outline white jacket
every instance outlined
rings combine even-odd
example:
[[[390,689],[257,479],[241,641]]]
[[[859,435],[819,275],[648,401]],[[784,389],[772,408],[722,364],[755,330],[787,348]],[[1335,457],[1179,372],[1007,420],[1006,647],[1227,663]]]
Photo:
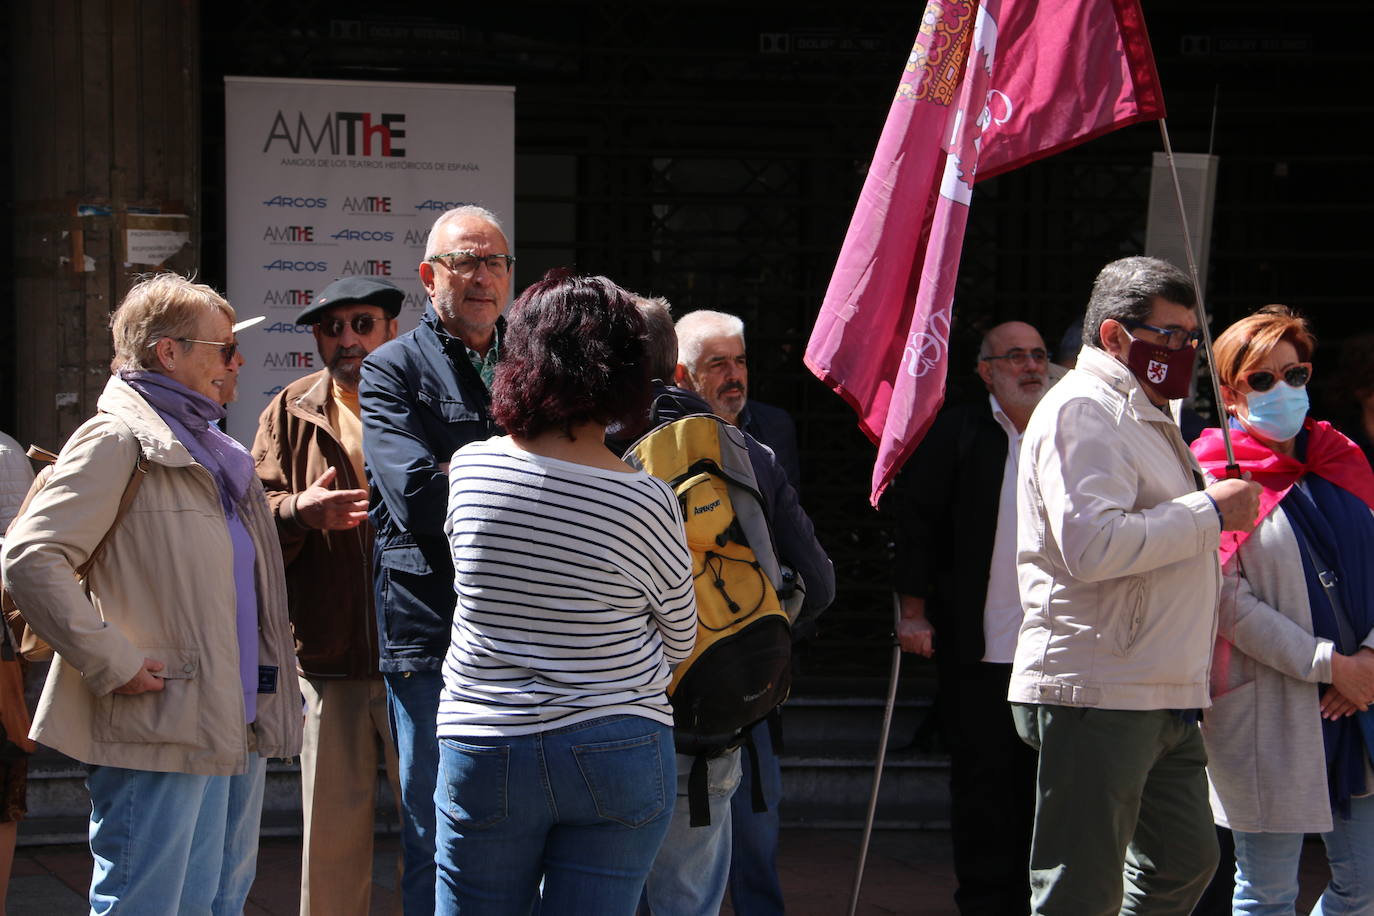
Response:
[[[1024,617],[1014,662],[1010,701],[1127,710],[1182,709],[1208,707],[1208,675],[1220,581],[1217,553],[1221,521],[1211,500],[1202,492],[1202,470],[1185,444],[1174,419],[1150,403],[1131,371],[1102,350],[1085,346],[1076,367],[1040,401],[1025,431],[1018,471],[1018,578]]]

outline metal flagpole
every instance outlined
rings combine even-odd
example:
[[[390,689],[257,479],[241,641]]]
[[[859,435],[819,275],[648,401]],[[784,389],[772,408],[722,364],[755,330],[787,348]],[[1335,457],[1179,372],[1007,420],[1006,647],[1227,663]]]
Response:
[[[1219,373],[1213,353],[1211,333],[1204,304],[1203,290],[1200,283],[1179,177],[1175,162],[1165,119],[1160,118],[1159,123],[1165,152],[1173,182],[1189,272],[1195,290],[1197,315],[1214,394],[1215,402],[1227,460],[1226,472],[1228,477],[1240,477],[1240,471],[1235,459],[1230,433],[1223,406]]]
[[[901,663],[902,650],[896,634],[901,617],[899,595],[893,593],[893,650],[889,685],[877,752],[872,788],[848,912],[848,916],[855,916],[875,817],[881,779],[894,709]]]

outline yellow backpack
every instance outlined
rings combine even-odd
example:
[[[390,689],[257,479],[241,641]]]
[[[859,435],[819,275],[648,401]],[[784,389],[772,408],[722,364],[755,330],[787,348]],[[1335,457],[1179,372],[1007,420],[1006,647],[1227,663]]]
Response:
[[[789,618],[779,601],[778,590],[783,587],[782,573],[742,431],[715,416],[696,413],[657,426],[638,440],[625,455],[626,461],[667,482],[678,497],[684,517],[687,544],[692,553],[698,620],[696,646],[693,655],[676,667],[668,693],[675,712],[675,742],[679,753],[710,755],[739,742],[740,732],[765,718],[786,699],[790,688],[791,635]]]

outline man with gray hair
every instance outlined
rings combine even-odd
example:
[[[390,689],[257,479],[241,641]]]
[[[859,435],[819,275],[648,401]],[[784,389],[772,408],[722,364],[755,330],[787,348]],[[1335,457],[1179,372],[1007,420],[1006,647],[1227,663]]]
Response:
[[[1177,400],[1188,394],[1199,335],[1195,291],[1184,273],[1157,258],[1131,257],[1104,266],[1092,288],[1077,367],[1043,397],[1026,428],[1018,470],[1018,578],[1023,615],[1009,693],[1019,734],[1039,752],[1035,822],[1030,862],[1032,912],[1057,914],[1188,913],[1205,889],[1219,856],[1209,804],[1197,710],[1210,705],[1208,679],[1220,582],[1217,549],[1222,531],[1250,529],[1257,515],[1259,486],[1233,478],[1208,485],[1177,427]]]
[[[748,372],[743,321],[736,316],[712,310],[696,310],[679,319],[675,328],[678,341],[678,363],[676,374],[678,384],[704,398],[716,415],[741,428],[774,450],[787,472],[790,484],[800,489],[800,472],[795,425],[785,410],[748,399]]]
[[[403,813],[403,902],[406,916],[433,912],[435,893],[435,790],[438,765],[437,714],[443,662],[451,637],[454,569],[443,527],[448,498],[447,463],[457,448],[497,432],[489,414],[489,387],[499,354],[515,259],[496,215],[470,204],[447,211],[434,222],[418,273],[431,301],[417,328],[377,348],[363,362],[359,387],[365,466],[370,489],[370,519],[377,533],[373,561],[380,668],[387,687],[388,712],[398,751]]]
[[[783,899],[776,872],[777,806],[781,792],[780,774],[765,720],[750,731],[760,771],[759,784],[768,812],[754,813],[751,767],[741,765],[741,748],[736,745],[705,762],[705,790],[710,813],[709,824],[691,827],[689,780],[695,758],[678,754],[679,779],[672,822],[646,882],[645,903],[654,916],[695,916],[718,911],[728,884],[734,911],[741,915],[783,911]],[[767,445],[746,432],[745,443],[780,561],[805,584],[805,598],[793,630],[806,630],[834,597],[833,565],[815,537],[812,522],[801,507],[783,465]],[[635,297],[646,324],[647,352],[655,379],[653,417],[644,426],[695,413],[715,412],[726,419],[738,420],[738,407],[733,417],[725,417],[704,390],[671,386],[670,376],[687,380],[679,361],[681,350],[666,299]],[[723,317],[727,331],[735,331],[735,341],[712,341],[738,350],[738,366],[743,364],[742,324],[730,315],[694,312],[680,320],[690,328],[704,313],[714,328]],[[627,429],[616,434],[623,447],[643,429]]]
[[[685,315],[677,321],[678,361],[675,374],[679,385],[700,395],[711,407],[712,412],[740,428],[773,451],[793,488],[800,491],[800,468],[794,420],[782,409],[748,399],[748,372],[743,322],[739,317],[718,311],[698,310]],[[752,803],[754,770],[746,766],[741,784],[732,801],[732,859],[730,867],[731,904],[738,916],[759,916],[782,913],[784,905],[775,862],[779,827],[778,810],[782,790],[780,764],[773,747],[774,732],[780,728],[779,713],[751,729],[759,783],[768,810],[756,813]],[[793,629],[796,639],[807,635],[804,626]]]

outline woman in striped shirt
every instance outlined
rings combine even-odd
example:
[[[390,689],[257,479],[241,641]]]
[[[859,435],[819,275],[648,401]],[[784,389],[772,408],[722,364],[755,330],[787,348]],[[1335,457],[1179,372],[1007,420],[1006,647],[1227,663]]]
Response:
[[[666,484],[622,463],[602,444],[606,425],[647,411],[649,388],[643,323],[630,295],[608,280],[552,272],[516,300],[493,385],[492,415],[511,435],[465,446],[452,456],[446,529],[453,556],[457,599],[438,715],[440,768],[437,793],[437,914],[528,914],[540,895],[540,914],[632,914],[671,815],[676,778],[667,687],[671,666],[691,654],[696,624],[691,568],[678,502]]]

